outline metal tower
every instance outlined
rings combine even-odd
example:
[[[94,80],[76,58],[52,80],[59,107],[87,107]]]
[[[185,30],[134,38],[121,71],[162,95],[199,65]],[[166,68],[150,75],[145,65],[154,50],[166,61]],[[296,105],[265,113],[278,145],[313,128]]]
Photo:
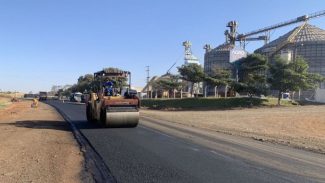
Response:
[[[185,64],[189,64],[192,63],[200,65],[199,60],[198,58],[193,55],[191,48],[192,45],[190,41],[186,41],[184,42],[183,43],[184,48],[185,46],[184,58]]]

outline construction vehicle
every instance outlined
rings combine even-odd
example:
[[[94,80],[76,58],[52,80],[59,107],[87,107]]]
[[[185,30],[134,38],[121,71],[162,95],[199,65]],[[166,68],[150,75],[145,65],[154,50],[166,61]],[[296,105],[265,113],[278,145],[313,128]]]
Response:
[[[70,97],[70,101],[73,102],[78,102],[78,103],[82,102],[82,95],[83,97],[82,93],[78,92],[74,92],[76,93],[72,93]]]
[[[137,127],[139,120],[139,115],[140,101],[136,94],[138,93],[131,89],[131,73],[128,71],[124,71],[117,69],[113,68],[109,68],[98,72],[94,73],[94,77],[98,84],[93,89],[98,91],[96,92],[90,92],[86,100],[86,110],[87,118],[88,122],[99,122],[102,126],[109,127]]]
[[[39,101],[47,100],[47,92],[39,92]]]

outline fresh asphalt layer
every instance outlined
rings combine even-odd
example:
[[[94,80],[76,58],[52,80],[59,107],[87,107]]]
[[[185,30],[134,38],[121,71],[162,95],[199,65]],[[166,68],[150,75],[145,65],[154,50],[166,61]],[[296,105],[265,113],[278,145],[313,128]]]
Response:
[[[63,103],[59,101],[48,101],[47,103],[59,108],[81,132],[91,145],[100,155],[110,170],[110,172],[117,182],[219,182],[319,182],[325,182],[321,174],[325,173],[325,169],[320,160],[318,165],[316,159],[324,159],[324,155],[321,155],[280,146],[279,148],[275,145],[265,147],[261,142],[253,142],[249,139],[245,140],[240,139],[237,144],[235,137],[229,137],[233,142],[222,139],[224,137],[212,136],[194,131],[179,128],[174,125],[162,125],[155,127],[161,123],[160,121],[155,122],[151,120],[141,119],[138,128],[103,128],[98,125],[86,122],[84,105],[76,105],[69,103]],[[273,149],[280,149],[282,153],[272,153]],[[310,159],[304,157],[315,156],[315,159]],[[249,141],[246,143],[240,144],[239,141]],[[280,155],[288,153],[287,157]],[[291,157],[290,155],[291,151],[294,153]]]

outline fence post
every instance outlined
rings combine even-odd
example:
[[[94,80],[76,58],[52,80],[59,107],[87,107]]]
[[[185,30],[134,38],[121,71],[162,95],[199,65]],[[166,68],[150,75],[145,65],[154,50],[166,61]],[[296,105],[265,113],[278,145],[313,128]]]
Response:
[[[227,84],[225,87],[225,98],[227,98],[228,86]]]
[[[216,85],[214,89],[215,91],[215,99],[217,96],[217,87]]]

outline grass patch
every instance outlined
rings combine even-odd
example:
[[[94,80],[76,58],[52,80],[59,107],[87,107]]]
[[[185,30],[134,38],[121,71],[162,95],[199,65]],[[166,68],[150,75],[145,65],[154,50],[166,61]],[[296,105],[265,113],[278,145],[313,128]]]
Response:
[[[2,109],[6,107],[11,104],[10,99],[5,98],[5,99],[0,97],[0,109]]]
[[[6,106],[6,104],[4,103],[0,103],[0,109],[7,107]]]
[[[183,99],[143,99],[141,102],[142,107],[146,107],[150,109],[154,109],[177,110],[181,110],[188,109],[186,110],[197,109],[202,109],[206,110],[213,109],[218,109],[222,110],[226,109],[241,108],[262,107],[267,106],[277,106],[277,99],[273,98],[259,99],[261,98],[185,98]],[[293,102],[284,100],[280,102],[282,106],[290,106],[299,105]]]
[[[322,103],[310,101],[299,101],[299,105],[305,106],[310,105],[325,105],[325,103]]]
[[[264,103],[265,106],[277,106],[278,100],[277,98],[267,98],[267,99]],[[298,102],[289,100],[281,100],[281,106],[290,106],[288,107],[292,106],[301,105]]]

